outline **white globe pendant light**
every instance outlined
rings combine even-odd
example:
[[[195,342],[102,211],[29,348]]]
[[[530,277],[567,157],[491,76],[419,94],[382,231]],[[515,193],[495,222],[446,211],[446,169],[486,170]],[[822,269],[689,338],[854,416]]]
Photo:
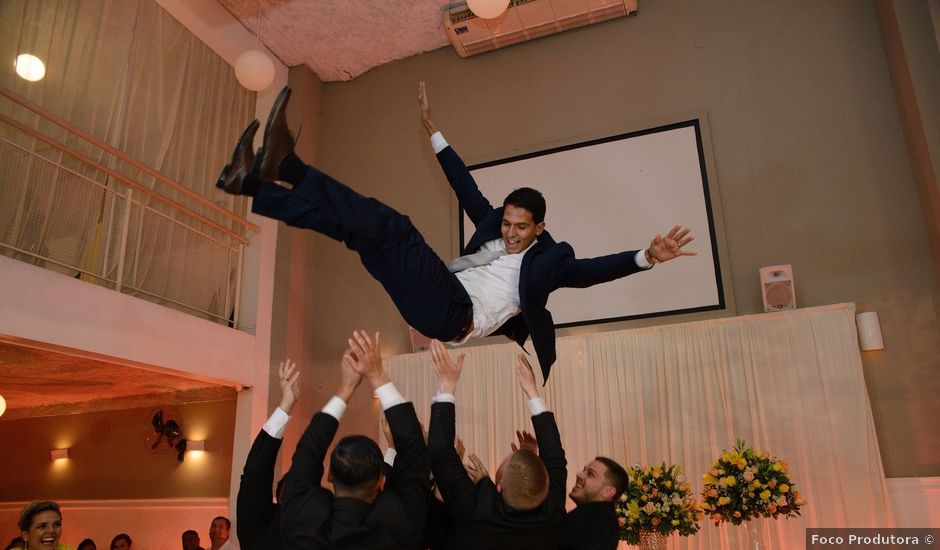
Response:
[[[256,49],[252,49],[244,52],[237,58],[234,68],[236,77],[240,84],[249,90],[254,91],[260,91],[269,87],[273,82],[275,78],[275,68],[274,64],[268,55],[261,51]]]
[[[471,11],[477,16],[484,19],[491,19],[496,18],[503,14],[509,6],[510,0],[467,0],[467,4]]]

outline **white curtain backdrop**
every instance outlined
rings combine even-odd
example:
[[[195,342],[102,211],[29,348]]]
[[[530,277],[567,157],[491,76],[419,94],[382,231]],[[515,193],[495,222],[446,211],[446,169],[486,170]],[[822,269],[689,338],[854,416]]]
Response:
[[[702,489],[701,478],[721,452],[739,439],[790,462],[790,476],[807,502],[799,519],[760,520],[763,539],[773,549],[802,548],[807,527],[892,527],[882,467],[857,341],[853,303],[792,311],[561,338],[557,341],[558,359],[543,395],[557,417],[568,460],[569,489],[577,472],[596,455],[607,455],[625,465],[679,463],[699,494]],[[511,368],[519,348],[511,343],[452,351],[467,355],[457,395],[457,432],[470,452],[476,452],[493,470],[509,450],[515,430],[532,428]],[[421,418],[428,419],[430,400],[438,387],[426,353],[390,357],[388,364],[393,378],[404,395],[414,401]],[[715,526],[706,519],[700,532],[691,538],[669,537],[670,548],[744,548],[746,537],[742,526]]]

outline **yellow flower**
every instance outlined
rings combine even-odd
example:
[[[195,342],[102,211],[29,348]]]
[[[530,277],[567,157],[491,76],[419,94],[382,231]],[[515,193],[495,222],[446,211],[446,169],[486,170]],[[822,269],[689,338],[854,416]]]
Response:
[[[772,467],[773,471],[777,472],[781,471],[783,467],[781,463],[779,461],[775,461],[774,463],[773,461]]]
[[[671,520],[671,522],[670,522],[672,526],[678,526],[680,522],[678,521],[680,520]]]
[[[658,479],[661,475],[662,472],[660,467],[654,467],[652,471],[652,476],[654,479]]]
[[[730,497],[723,496],[718,498],[718,505],[721,506],[730,503],[731,500]]]
[[[727,462],[731,462],[731,455],[728,453],[723,453],[721,456],[721,460]]]
[[[717,480],[716,479],[713,475],[709,473],[705,473],[704,475],[703,473],[703,481],[705,485],[710,485],[714,484]]]
[[[672,486],[672,481],[668,481],[668,480],[664,482],[664,486],[667,488],[671,488]]]
[[[733,486],[736,484],[736,480],[734,476],[726,476],[725,480],[728,486]]]
[[[747,465],[747,461],[745,459],[741,458],[742,459],[738,460],[736,464],[739,470],[743,470],[745,469]]]
[[[759,494],[759,495],[762,500],[767,500],[770,498],[771,494],[770,490],[765,490]]]
[[[787,493],[789,490],[789,486],[786,484],[781,484],[779,488],[780,492],[785,493]]]

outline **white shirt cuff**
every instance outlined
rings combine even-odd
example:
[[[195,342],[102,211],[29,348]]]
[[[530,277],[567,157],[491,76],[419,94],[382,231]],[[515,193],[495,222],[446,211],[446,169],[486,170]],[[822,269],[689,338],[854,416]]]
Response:
[[[527,405],[529,409],[531,416],[535,416],[544,412],[548,411],[547,407],[542,397],[537,397],[527,401]]]
[[[390,466],[394,466],[394,462],[397,455],[396,449],[390,447],[386,451],[384,455],[384,462]]]
[[[291,417],[278,407],[271,415],[262,428],[270,436],[277,439],[282,439],[287,424]]]
[[[432,398],[432,402],[438,403],[441,402],[451,403],[455,403],[455,395],[448,393],[438,393]]]
[[[645,249],[638,251],[635,256],[635,261],[636,265],[642,269],[648,269],[654,265],[648,262],[647,261],[645,255]]]
[[[444,138],[441,132],[439,131],[431,135],[430,138],[431,144],[434,150],[435,154],[439,153],[449,145]]]
[[[392,382],[388,382],[375,390],[375,395],[379,398],[383,408],[383,411],[395,406],[407,402],[397,389]]]
[[[340,421],[347,407],[347,403],[337,396],[333,396],[323,408],[321,411],[332,416]]]

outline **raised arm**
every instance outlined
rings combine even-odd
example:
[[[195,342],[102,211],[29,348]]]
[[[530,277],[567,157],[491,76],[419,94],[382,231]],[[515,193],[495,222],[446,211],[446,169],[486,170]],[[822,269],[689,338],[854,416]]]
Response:
[[[283,432],[299,393],[299,373],[294,362],[288,359],[280,363],[278,371],[281,391],[281,401],[256,438],[250,450],[244,467],[237,498],[237,536],[241,546],[250,548],[261,534],[274,520],[274,509],[272,489],[276,459],[282,440]]]
[[[461,207],[466,211],[468,216],[475,225],[487,214],[492,211],[493,207],[480,191],[478,187],[464,163],[451,146],[446,143],[442,136],[434,137],[439,131],[432,117],[425,82],[420,80],[418,88],[419,101],[422,123],[432,140],[438,160],[450,185],[456,194]]]
[[[532,367],[524,355],[519,354],[515,371],[521,388],[527,400],[527,404],[532,415],[532,419],[539,455],[549,475],[549,492],[547,500],[554,508],[563,511],[565,507],[567,474],[567,462],[553,413],[547,410],[543,401],[538,392],[538,387]]]
[[[286,549],[329,548],[328,538],[332,506],[332,494],[320,485],[324,470],[323,461],[337,430],[339,421],[349,400],[361,382],[362,376],[353,368],[355,360],[347,350],[340,363],[341,381],[333,398],[315,415],[299,441],[293,456],[291,467],[285,478],[283,501],[281,511],[281,532]]]

